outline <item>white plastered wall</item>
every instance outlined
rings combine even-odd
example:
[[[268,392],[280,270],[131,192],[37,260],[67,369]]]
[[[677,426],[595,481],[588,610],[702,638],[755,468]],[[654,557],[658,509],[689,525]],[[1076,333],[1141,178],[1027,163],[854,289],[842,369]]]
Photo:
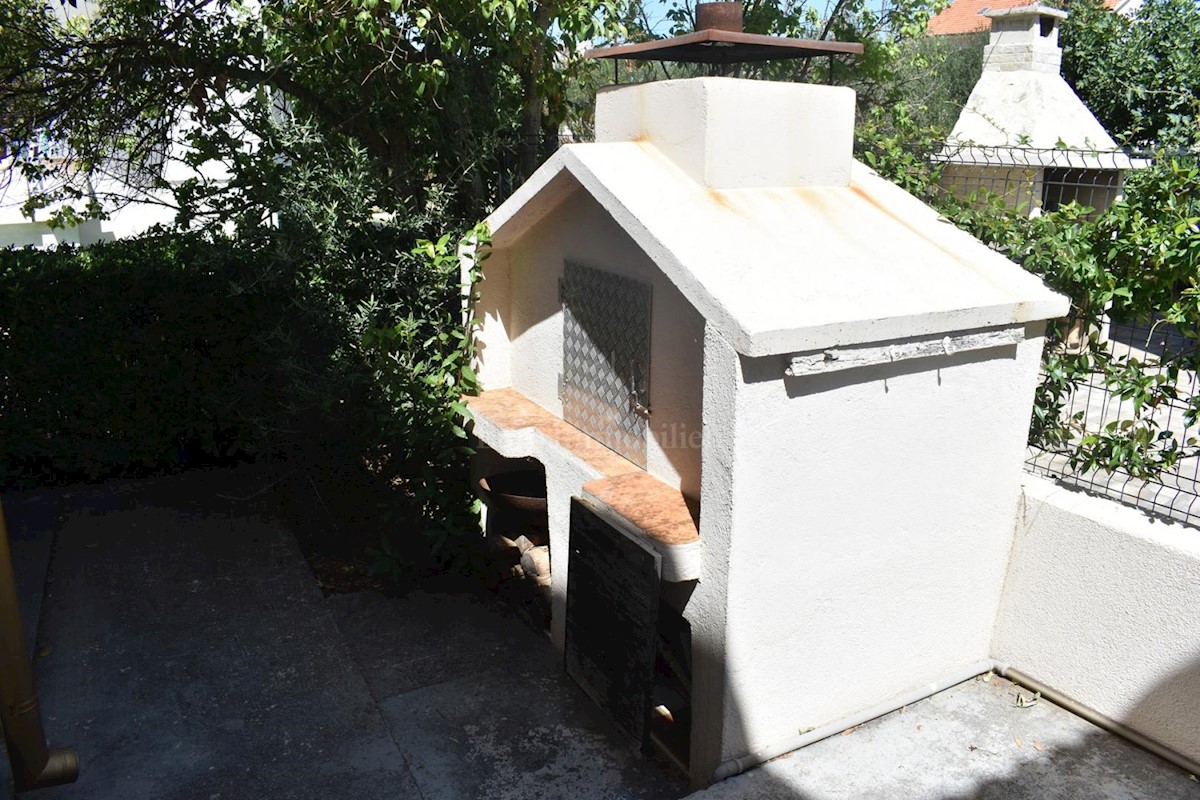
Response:
[[[1192,528],[1155,519],[1114,502],[1065,489],[1045,479],[1027,475],[1009,573],[996,623],[993,650],[996,657],[1075,700],[1138,731],[1191,758],[1200,760],[1200,532]]]
[[[709,188],[727,189],[790,186],[844,186],[849,183],[852,157],[855,94],[850,88],[712,77],[605,87],[598,93],[596,111],[596,142],[633,141],[650,143],[698,183]]]
[[[60,244],[89,245],[139,235],[155,225],[170,225],[175,219],[175,211],[163,205],[147,203],[130,203],[111,212],[108,218],[88,220],[80,224],[64,228],[54,229],[45,221],[30,221],[14,208],[5,208],[0,214],[0,247],[11,245],[18,247],[48,247]],[[47,216],[43,211],[39,216]]]
[[[509,338],[512,309],[508,251],[500,250],[492,253],[483,263],[481,279],[475,287],[477,298],[472,309],[476,325],[474,367],[480,382],[487,389],[509,388],[512,384],[511,348]],[[464,286],[469,280],[470,260],[464,259],[462,270]]]
[[[484,280],[479,286],[478,315],[483,318],[479,364],[483,389],[510,387],[560,417],[563,413],[557,385],[563,362],[563,324],[557,284],[567,260],[651,283],[653,293],[650,368],[650,434],[647,451],[647,471],[694,500],[699,497],[704,319],[597,202],[581,189],[576,191],[510,248],[485,261]]]
[[[1042,346],[1042,325],[1034,324],[1021,345],[795,379],[783,379],[786,358],[741,359],[732,446],[731,524],[723,653],[726,690],[721,759],[726,760],[855,712],[987,657],[1011,545],[1027,427]],[[705,443],[705,465],[716,460]]]
[[[18,248],[29,247],[41,248],[51,246],[63,242],[78,243],[77,238],[69,238],[74,230],[60,231],[54,231],[44,222],[14,222],[6,224],[0,224],[0,247],[14,246]]]
[[[725,647],[734,484],[733,477],[737,387],[739,380],[739,355],[711,324],[706,328],[704,355],[703,418],[705,440],[702,452],[702,494],[704,499],[699,522],[702,549],[700,579],[687,607],[685,615],[691,627],[693,669],[692,708],[692,729],[689,765],[693,788],[704,788],[725,756],[722,733],[728,692],[725,677]]]

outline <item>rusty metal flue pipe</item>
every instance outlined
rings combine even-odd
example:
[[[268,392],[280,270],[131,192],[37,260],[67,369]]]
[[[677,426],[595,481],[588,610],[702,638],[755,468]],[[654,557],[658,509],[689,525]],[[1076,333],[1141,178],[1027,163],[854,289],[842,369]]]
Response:
[[[742,2],[730,2],[726,0],[719,0],[715,2],[705,2],[697,3],[695,7],[695,27],[696,31],[709,30],[722,30],[740,33],[744,31],[744,7]]]
[[[0,719],[16,791],[20,792],[71,783],[77,779],[79,769],[77,753],[71,748],[50,750],[47,745],[34,684],[30,658],[25,646],[9,540],[2,507],[0,505]]]

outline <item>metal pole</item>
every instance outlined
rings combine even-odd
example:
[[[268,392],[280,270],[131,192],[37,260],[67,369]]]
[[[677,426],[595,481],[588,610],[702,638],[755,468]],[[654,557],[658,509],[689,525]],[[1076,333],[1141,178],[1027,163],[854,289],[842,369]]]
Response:
[[[16,791],[24,791],[75,782],[78,776],[78,757],[73,748],[51,750],[47,747],[34,684],[30,659],[25,647],[9,541],[2,508],[0,506],[0,718]]]

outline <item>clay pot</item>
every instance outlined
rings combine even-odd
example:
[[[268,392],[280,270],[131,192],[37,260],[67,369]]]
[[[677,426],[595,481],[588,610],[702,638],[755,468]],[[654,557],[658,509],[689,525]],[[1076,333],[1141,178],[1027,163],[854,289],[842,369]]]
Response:
[[[536,546],[548,544],[548,524],[545,474],[538,470],[518,470],[493,475],[480,479],[479,488],[489,509],[489,528],[493,534],[514,540],[523,534]]]
[[[515,510],[545,513],[547,507],[545,474],[538,470],[519,470],[510,472],[500,473],[480,479],[479,486],[490,503],[502,504]]]

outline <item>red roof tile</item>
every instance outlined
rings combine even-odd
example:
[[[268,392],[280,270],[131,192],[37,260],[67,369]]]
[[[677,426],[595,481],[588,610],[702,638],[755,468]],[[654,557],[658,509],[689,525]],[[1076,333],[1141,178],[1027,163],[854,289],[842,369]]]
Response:
[[[982,14],[987,10],[998,10],[1031,5],[1035,0],[956,0],[929,21],[926,31],[931,35],[950,35],[990,30],[990,19]],[[1104,0],[1103,5],[1110,10],[1114,8],[1119,0]]]
[[[985,11],[1012,8],[1030,4],[1030,0],[956,0],[929,21],[927,31],[930,35],[947,35],[968,33],[990,29],[990,19],[981,13]]]

